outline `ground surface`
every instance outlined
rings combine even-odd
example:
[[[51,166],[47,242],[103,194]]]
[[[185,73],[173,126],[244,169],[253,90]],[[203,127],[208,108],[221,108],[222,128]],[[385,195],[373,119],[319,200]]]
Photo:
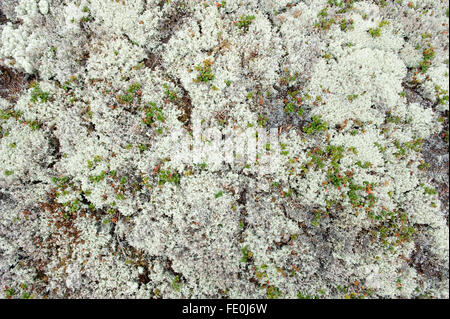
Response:
[[[337,1],[333,0],[279,1],[22,0],[0,1],[0,282],[6,298],[449,298],[449,206],[448,1]]]

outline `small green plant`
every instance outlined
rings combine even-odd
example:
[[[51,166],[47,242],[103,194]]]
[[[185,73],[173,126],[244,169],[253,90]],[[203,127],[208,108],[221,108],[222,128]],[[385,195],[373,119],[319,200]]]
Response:
[[[384,26],[388,25],[391,23],[387,20],[385,20],[383,19],[379,24],[379,26],[380,28]]]
[[[363,163],[360,161],[358,161],[354,164],[362,168],[366,169],[371,167],[372,165],[372,163],[368,161],[367,161]]]
[[[276,287],[271,285],[266,288],[266,294],[268,299],[276,299],[282,296],[282,294],[278,287]]]
[[[34,103],[38,101],[38,98],[40,102],[43,103],[47,102],[49,97],[49,93],[47,92],[42,91],[38,84],[35,84],[32,86],[33,88],[31,95],[30,101]]]
[[[28,290],[28,286],[25,284],[20,284],[20,290],[19,288],[15,289],[11,287],[7,286],[4,287],[4,297],[8,299],[19,298],[20,295],[21,300],[22,299],[32,299],[32,297],[31,293],[26,290]],[[22,295],[21,293],[22,291]]]
[[[318,297],[318,296],[307,294],[301,293],[303,292],[298,291],[297,296],[298,299],[317,299]]]
[[[384,247],[391,249],[395,246],[398,246],[412,239],[412,235],[417,231],[409,221],[407,214],[400,211],[382,209],[380,213],[369,212],[368,214],[369,218],[376,222],[376,230],[371,233],[380,239]]]
[[[106,175],[106,171],[103,170],[99,175],[93,175],[89,176],[89,179],[91,182],[98,183],[104,179],[105,179]]]
[[[370,28],[368,31],[369,34],[373,37],[380,37],[381,35],[381,28]]]
[[[147,150],[147,146],[144,144],[140,144],[136,147],[142,152],[143,152]]]
[[[172,281],[172,285],[175,291],[179,292],[181,287],[180,278],[177,274]]]
[[[434,47],[431,46],[423,50],[423,58],[421,62],[419,62],[419,67],[421,72],[424,73],[426,72],[431,65],[432,63],[432,61],[435,56],[435,52]]]
[[[402,119],[398,116],[392,116],[389,112],[386,116],[386,123],[391,123],[398,124],[402,123]]]
[[[140,87],[141,89],[141,84],[139,83],[134,83],[136,84],[132,84],[127,90],[127,94],[123,95],[120,95],[119,98],[120,103],[124,104],[128,104],[132,102],[134,100],[135,96],[139,96],[141,94]]]
[[[318,13],[318,17],[322,17],[323,18],[327,16],[328,16],[327,8],[326,7],[324,8]]]
[[[125,195],[123,193],[119,193],[116,195],[116,199],[119,200],[124,200],[125,199]]]
[[[358,98],[359,95],[357,94],[351,94],[353,95],[348,95],[347,98],[350,102],[352,102],[357,98]]]
[[[421,170],[425,170],[429,168],[430,166],[430,164],[426,162],[422,161],[421,160],[419,166],[418,164],[418,169]]]
[[[219,1],[221,2],[216,2],[216,6],[220,9],[220,8],[224,8],[226,5],[226,1]]]
[[[314,217],[312,221],[312,225],[318,227],[320,223],[320,221],[322,218],[322,214],[326,214],[324,215],[327,216],[327,213],[317,209],[312,213],[314,213]]]
[[[15,171],[9,170],[5,170],[4,173],[5,176],[10,176],[15,173],[13,172]]]
[[[165,118],[163,114],[162,109],[156,106],[156,103],[152,102],[150,102],[150,107],[148,107],[144,109],[145,113],[145,117],[142,119],[143,123],[148,125],[151,126],[157,121],[161,122],[161,123],[165,122]]]
[[[164,85],[163,83],[164,93],[171,101],[175,101],[178,98],[176,93],[173,89],[172,91],[171,89],[167,83],[165,83]]]
[[[338,14],[346,13],[347,12],[353,8],[355,2],[359,1],[357,0],[339,0],[341,1],[335,0],[329,0],[328,3],[330,6],[334,6],[340,8],[335,12]]]
[[[448,104],[449,100],[448,90],[446,90],[442,89],[439,85],[435,85],[436,98],[437,98],[439,104],[443,105]],[[448,73],[444,74],[448,77]],[[438,120],[441,122],[443,122],[443,120]]]
[[[354,21],[352,19],[346,20],[348,19],[344,19],[339,23],[341,31],[346,31],[354,29]]]
[[[318,14],[319,22],[315,23],[314,27],[318,28],[319,29],[328,30],[330,29],[332,25],[336,23],[336,20],[333,18],[327,18],[328,16],[328,11],[327,13],[328,8],[326,7],[325,6]]]
[[[84,13],[88,13],[88,15],[83,17],[82,17],[80,21],[83,22],[87,22],[91,20],[92,18],[90,14],[90,9],[86,6],[85,5],[82,9],[83,14]]]
[[[421,35],[422,39],[427,39],[432,37],[432,34],[430,33],[422,33]]]
[[[211,60],[207,59],[203,61],[203,65],[197,65],[195,68],[199,73],[196,79],[194,79],[194,82],[208,82],[213,80],[215,76],[213,75],[211,65],[212,67],[213,62]]]
[[[285,107],[285,112],[288,113],[293,113],[295,110],[294,104],[291,102],[289,102]]]
[[[132,84],[128,89],[127,92],[133,94],[134,94],[140,90],[141,86],[141,84],[139,83],[134,83],[136,84]]]
[[[386,0],[377,0],[379,1],[374,1],[382,8],[386,7],[388,4]]]
[[[32,295],[28,292],[25,292],[23,293],[21,298],[24,299],[32,299]]]
[[[248,15],[246,16],[242,16],[240,20],[236,22],[235,23],[240,30],[248,31],[249,27],[249,26],[255,18],[255,16],[253,15]]]
[[[248,249],[248,246],[246,246],[242,248],[241,251],[243,255],[241,259],[241,262],[247,263],[249,259],[251,259],[253,257],[253,253]]]
[[[320,117],[316,116],[313,116],[312,118],[312,122],[309,124],[303,127],[303,131],[307,134],[311,134],[318,131],[325,131],[328,129],[327,124],[327,123],[321,120]]]
[[[259,113],[257,122],[259,127],[266,127],[268,120],[269,119],[262,114],[260,114]]]
[[[158,185],[163,185],[167,182],[171,183],[175,185],[178,185],[180,181],[180,176],[178,173],[174,172],[172,172],[168,169],[169,170],[163,170],[159,172],[158,177]]]
[[[424,193],[428,195],[436,195],[437,193],[438,192],[434,189],[428,187],[424,187]]]
[[[11,299],[16,295],[16,291],[11,287],[9,287],[5,286],[4,292],[5,298],[10,299]]]

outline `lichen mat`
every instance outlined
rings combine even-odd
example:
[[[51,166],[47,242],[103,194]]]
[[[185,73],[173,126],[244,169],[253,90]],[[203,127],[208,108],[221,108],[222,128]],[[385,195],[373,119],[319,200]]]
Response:
[[[5,298],[449,298],[448,166],[448,1],[292,1],[278,0],[248,1],[13,0],[0,2],[0,282]]]

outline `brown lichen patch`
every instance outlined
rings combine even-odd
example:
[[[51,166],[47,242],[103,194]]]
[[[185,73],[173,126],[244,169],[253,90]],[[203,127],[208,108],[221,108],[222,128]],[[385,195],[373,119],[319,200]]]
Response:
[[[93,215],[92,211],[85,209],[81,209],[74,213],[68,214],[63,204],[56,202],[56,189],[51,189],[47,194],[47,201],[38,203],[42,214],[47,214],[48,225],[53,229],[49,237],[44,239],[36,236],[33,240],[33,244],[46,254],[47,258],[41,257],[31,260],[36,270],[35,281],[33,285],[33,292],[44,298],[52,298],[69,297],[69,291],[57,289],[49,291],[48,286],[52,272],[58,269],[65,270],[73,261],[74,247],[80,244],[84,244],[84,240],[80,238],[81,231],[76,227],[75,222],[78,218],[88,217]],[[53,268],[49,268],[49,264],[51,259],[56,259],[59,263]]]
[[[447,226],[449,222],[449,149],[449,145],[446,139],[449,129],[449,113],[447,109],[442,117],[444,119],[443,128],[441,132],[430,137],[424,140],[422,151],[425,161],[430,166],[427,170],[427,176],[438,192],[438,196],[441,202],[441,210],[447,221]]]
[[[405,96],[408,104],[414,103],[418,103],[425,108],[431,108],[433,103],[429,100],[423,97],[422,96],[422,95],[418,93],[418,86],[416,85],[410,84],[406,82],[403,82],[402,85]]]
[[[182,85],[179,79],[175,80],[171,79],[174,83],[182,92],[182,96],[178,98],[172,99],[166,98],[164,103],[172,103],[176,105],[178,109],[182,112],[178,119],[179,121],[183,123],[183,127],[190,132],[192,132],[191,117],[193,105],[192,107],[192,101],[188,92]]]
[[[428,241],[424,235],[419,232],[415,239],[415,248],[414,250],[407,260],[406,260],[411,267],[415,268],[418,273],[426,278],[442,278],[445,272],[448,272],[448,268],[446,271],[444,265],[440,264],[438,257],[430,251],[430,246]],[[413,226],[418,230],[423,231],[427,226],[417,224]]]
[[[73,244],[77,244],[84,242],[79,237],[80,231],[76,227],[74,223],[78,216],[83,216],[86,214],[86,210],[80,210],[80,212],[69,214],[65,212],[65,207],[60,203],[56,202],[56,191],[54,190],[47,193],[49,200],[46,202],[40,204],[41,210],[46,211],[50,213],[50,217],[49,224],[55,226],[58,231],[52,234],[51,238],[57,241],[69,241]]]
[[[418,90],[418,86],[404,82],[402,84],[406,99],[408,104],[413,103],[418,103],[426,109],[431,108],[442,118],[442,131],[423,140],[422,154],[425,161],[429,166],[426,170],[426,175],[438,193],[438,196],[441,203],[441,212],[446,219],[448,226],[449,220],[449,146],[448,140],[449,124],[449,111],[441,112],[436,110],[437,103],[434,103],[420,94]]]
[[[5,24],[9,21],[8,20],[7,18],[1,10],[0,11],[0,25]]]
[[[180,27],[187,13],[184,8],[184,4],[183,1],[176,1],[171,4],[171,9],[168,13],[168,17],[160,22],[159,29],[162,35],[161,42],[165,44],[169,41],[171,37]]]
[[[139,286],[144,285],[150,282],[151,280],[149,276],[151,268],[149,261],[152,259],[146,255],[143,251],[135,248],[135,247],[129,245],[125,239],[122,243],[116,242],[116,250],[121,250],[125,259],[126,264],[132,265],[136,267],[142,267],[143,271],[139,274],[137,279]]]
[[[32,218],[36,214],[40,215],[47,214],[49,226],[54,226],[54,229],[48,238],[44,238],[38,235],[33,237],[32,243],[35,248],[37,253],[24,260],[30,268],[35,269],[34,281],[30,287],[31,294],[40,298],[47,298],[62,297],[61,292],[57,290],[49,291],[48,286],[52,271],[48,266],[53,257],[60,261],[56,267],[65,269],[70,262],[73,251],[73,246],[84,242],[80,237],[80,230],[75,226],[74,221],[85,213],[82,209],[78,214],[65,215],[65,207],[56,201],[56,190],[52,188],[47,194],[47,200],[38,204],[39,209],[33,210],[26,210],[21,213],[28,218]]]
[[[28,76],[24,73],[18,72],[10,68],[0,65],[0,96],[3,98],[13,102],[17,101],[19,95],[23,90],[29,86],[29,84],[36,78],[33,76]]]
[[[181,115],[179,119],[183,124],[184,122],[184,126],[188,131],[192,131],[191,124],[192,103],[190,98],[187,92],[184,92],[184,94],[180,101],[179,106],[183,111],[184,112],[182,116]]]
[[[223,109],[223,110],[215,112],[214,117],[219,125],[224,125],[224,126],[229,124],[231,118],[230,113],[228,109]]]
[[[150,68],[152,71],[155,70],[156,66],[158,66],[159,65],[161,60],[160,56],[158,56],[152,53],[150,53],[149,55],[148,53],[148,58],[144,59],[144,63],[146,67]]]
[[[154,52],[147,52],[147,58],[143,61],[145,65],[145,67],[150,68],[153,72],[156,68],[156,67],[160,66],[162,62],[162,58],[161,55],[153,53]]]

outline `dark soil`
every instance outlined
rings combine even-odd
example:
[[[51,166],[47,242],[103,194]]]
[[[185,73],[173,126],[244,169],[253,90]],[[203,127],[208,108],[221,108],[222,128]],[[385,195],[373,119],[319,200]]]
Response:
[[[8,100],[12,102],[16,102],[19,94],[26,88],[30,85],[28,84],[34,80],[35,80],[35,76],[31,76],[27,74],[19,72],[7,67],[0,65],[0,74],[1,72],[0,81],[0,96],[3,98]]]

